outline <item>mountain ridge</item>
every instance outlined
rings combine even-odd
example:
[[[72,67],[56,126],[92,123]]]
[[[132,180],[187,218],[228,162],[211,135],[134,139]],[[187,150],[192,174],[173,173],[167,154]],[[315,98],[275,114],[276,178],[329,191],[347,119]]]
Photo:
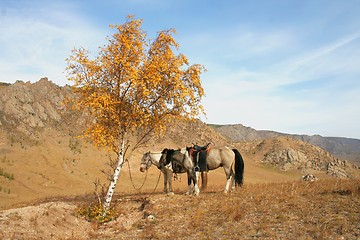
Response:
[[[229,124],[225,125],[215,124],[207,124],[213,128],[225,137],[231,141],[235,142],[240,141],[246,141],[259,140],[281,136],[289,136],[312,144],[322,148],[337,157],[343,159],[348,160],[355,164],[360,165],[360,139],[341,137],[324,137],[320,135],[313,135],[311,136],[303,134],[290,134],[267,130],[257,130],[250,127],[245,126],[241,124]]]

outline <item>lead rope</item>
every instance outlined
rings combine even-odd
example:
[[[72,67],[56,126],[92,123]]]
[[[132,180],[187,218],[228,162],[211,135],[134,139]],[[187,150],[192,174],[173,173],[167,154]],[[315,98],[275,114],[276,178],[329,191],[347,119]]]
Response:
[[[136,187],[133,180],[130,168],[130,164],[128,160],[126,160],[128,164],[129,175],[131,180],[132,185],[134,189],[139,191],[140,190],[141,190],[144,185],[147,178],[147,174],[148,172],[146,169],[146,174],[144,180],[142,184],[139,188],[136,188]]]
[[[132,183],[133,188],[138,191],[141,190],[144,185],[147,178],[148,171],[146,168],[146,174],[144,180],[142,184],[139,188],[136,188],[136,187],[133,180],[130,168],[130,164],[128,160],[126,160],[128,164],[129,175]],[[158,186],[161,176],[161,171],[159,171],[159,175],[156,186],[155,187],[153,190],[150,194],[153,194]]]
[[[161,171],[159,171],[159,175],[157,183],[155,187],[151,193],[150,194],[150,195],[153,194],[158,186],[161,176]]]

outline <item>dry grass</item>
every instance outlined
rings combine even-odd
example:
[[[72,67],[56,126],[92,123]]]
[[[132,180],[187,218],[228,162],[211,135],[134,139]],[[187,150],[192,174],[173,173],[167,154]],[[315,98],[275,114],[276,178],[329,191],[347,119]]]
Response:
[[[360,180],[330,180],[311,183],[298,182],[261,184],[250,184],[235,192],[226,195],[221,193],[221,189],[205,192],[198,197],[181,195],[170,196],[162,195],[151,195],[146,197],[136,196],[125,198],[119,198],[117,202],[117,209],[119,216],[134,216],[130,226],[123,225],[129,218],[118,218],[115,222],[106,224],[100,227],[93,237],[115,239],[228,239],[332,239],[360,239]]]
[[[149,170],[144,188],[139,192],[133,189],[132,183],[139,187],[145,178],[145,174],[139,172],[138,168],[143,151],[138,151],[132,160],[131,170],[134,183],[129,178],[130,170],[126,166],[122,171],[113,201],[117,219],[103,224],[88,221],[77,215],[78,206],[86,206],[95,201],[93,192],[94,188],[93,183],[107,163],[107,155],[90,147],[81,147],[81,155],[69,148],[68,142],[61,138],[65,145],[46,137],[46,142],[24,150],[16,145],[7,148],[0,157],[1,168],[14,175],[14,181],[1,175],[0,185],[12,190],[10,195],[0,191],[0,209],[10,209],[0,212],[0,239],[177,239],[342,239],[360,239],[360,180],[340,180],[316,174],[321,180],[313,183],[299,182],[302,172],[284,172],[273,167],[265,166],[260,163],[259,156],[247,151],[242,151],[245,163],[245,186],[235,192],[224,195],[225,176],[222,168],[209,172],[209,189],[198,196],[186,196],[186,175],[180,175],[178,180],[173,182],[176,195],[170,196],[162,194],[162,176],[159,183],[159,170],[153,167]],[[15,208],[19,206],[35,205],[30,207]],[[150,194],[158,184],[155,194]]]
[[[65,203],[49,203],[31,207],[31,211],[26,212],[21,209],[8,210],[0,213],[0,238],[5,239],[11,239],[13,235],[20,239],[40,239],[48,237],[70,239],[73,235],[77,239],[360,239],[360,180],[348,180],[330,179],[311,183],[296,181],[281,183],[263,183],[247,184],[233,193],[223,194],[222,187],[214,187],[198,196],[188,196],[183,194],[169,195],[158,193],[153,194],[147,193],[126,195],[122,194],[114,197],[113,204],[117,219],[103,224],[91,223],[76,215],[76,206],[81,206],[90,202],[94,196],[65,199],[60,200]],[[45,229],[51,229],[48,233]]]

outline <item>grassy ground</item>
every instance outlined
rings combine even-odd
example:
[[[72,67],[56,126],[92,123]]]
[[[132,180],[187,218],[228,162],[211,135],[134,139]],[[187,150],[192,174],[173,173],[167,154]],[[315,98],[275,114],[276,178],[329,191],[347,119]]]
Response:
[[[226,195],[221,193],[221,189],[213,189],[204,193],[197,197],[179,195],[171,196],[157,196],[139,197],[132,199],[139,202],[140,207],[131,211],[143,211],[143,217],[137,221],[126,231],[118,230],[117,236],[123,238],[127,236],[131,238],[156,239],[251,239],[255,238],[268,239],[359,239],[360,235],[360,181],[346,180],[331,180],[312,183],[297,182],[260,184],[248,184],[234,193]],[[119,214],[128,211],[128,207],[123,207],[121,197],[117,202],[117,210]],[[113,237],[102,231],[107,226],[102,226],[96,237]],[[108,223],[113,228],[121,224]]]
[[[226,179],[222,168],[209,172],[208,189],[197,196],[185,196],[187,182],[185,174],[179,176],[178,180],[173,183],[175,195],[162,195],[163,179],[159,175],[159,171],[155,166],[149,169],[144,187],[138,191],[133,186],[140,187],[145,179],[146,174],[139,171],[140,160],[143,152],[137,152],[131,160],[131,168],[124,164],[113,201],[116,219],[104,224],[89,222],[77,215],[79,207],[89,204],[97,200],[93,194],[95,178],[102,176],[101,170],[106,169],[107,157],[106,153],[95,150],[86,145],[73,149],[70,137],[60,140],[54,138],[33,147],[26,147],[16,144],[2,148],[0,155],[0,185],[2,189],[0,195],[0,234],[0,239],[220,239],[360,239],[360,180],[349,180],[333,178],[320,172],[315,174],[320,180],[313,183],[299,181],[303,172],[285,172],[271,166],[266,166],[260,163],[259,156],[250,152],[242,151],[245,163],[245,185],[233,193],[223,194]]]
[[[43,239],[47,238],[64,239],[360,239],[360,180],[331,180],[322,180],[312,183],[297,181],[278,183],[263,183],[245,184],[244,187],[228,194],[222,194],[222,187],[212,187],[198,196],[188,196],[183,194],[169,195],[146,192],[139,194],[115,195],[113,203],[116,219],[104,224],[91,223],[76,215],[78,207],[95,200],[92,196],[64,199],[41,204],[31,207],[3,211],[0,215],[0,239]]]

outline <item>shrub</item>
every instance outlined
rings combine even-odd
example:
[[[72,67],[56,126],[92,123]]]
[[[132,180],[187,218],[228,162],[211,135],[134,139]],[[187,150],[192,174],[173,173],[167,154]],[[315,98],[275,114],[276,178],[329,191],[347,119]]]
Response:
[[[6,172],[6,171],[1,168],[0,169],[0,176],[4,176],[6,178],[10,180],[14,180],[14,175]]]
[[[111,221],[115,219],[116,218],[115,214],[114,209],[110,209],[110,210],[106,212],[103,208],[102,204],[92,204],[88,205],[84,205],[78,208],[76,213],[80,216],[84,217],[87,221],[92,222],[103,223]]]

